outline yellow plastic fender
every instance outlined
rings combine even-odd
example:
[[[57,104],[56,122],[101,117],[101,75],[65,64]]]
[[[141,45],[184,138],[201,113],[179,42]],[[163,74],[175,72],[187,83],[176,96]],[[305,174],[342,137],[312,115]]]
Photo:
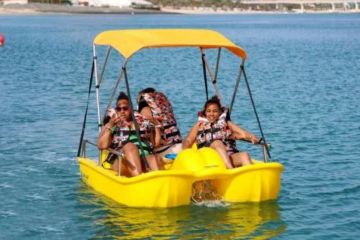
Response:
[[[216,150],[212,149],[213,148],[204,147],[197,151],[201,154],[201,155],[204,160],[205,158],[205,163],[204,167],[207,168],[216,168],[225,170],[226,168],[226,167],[220,155],[218,154]]]
[[[178,154],[171,167],[171,170],[188,170],[192,172],[196,172],[200,171],[204,168],[206,161],[202,156],[198,150],[190,149],[185,149]]]

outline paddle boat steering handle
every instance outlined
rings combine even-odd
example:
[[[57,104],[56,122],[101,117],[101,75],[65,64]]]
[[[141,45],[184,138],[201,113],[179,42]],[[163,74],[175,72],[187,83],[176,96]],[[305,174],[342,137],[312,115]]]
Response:
[[[271,144],[269,143],[264,144],[266,143],[263,140],[263,138],[260,138],[258,142],[254,143],[251,142],[250,140],[246,139],[240,139],[238,140],[242,141],[254,144],[255,145],[261,145],[262,147],[263,152],[263,156],[264,162],[268,162],[269,160],[269,154],[268,156],[267,150],[266,148],[270,149],[271,148]]]

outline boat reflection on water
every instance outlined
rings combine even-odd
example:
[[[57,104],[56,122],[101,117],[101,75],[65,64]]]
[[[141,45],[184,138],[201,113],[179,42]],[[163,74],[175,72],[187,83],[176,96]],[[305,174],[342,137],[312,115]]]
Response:
[[[123,239],[161,238],[164,239],[192,239],[196,238],[217,239],[269,239],[279,235],[285,231],[287,226],[281,219],[278,203],[274,202],[225,204],[220,202],[210,202],[205,204],[185,206],[172,208],[131,208],[121,205],[82,185],[80,188],[79,201],[90,208],[83,217],[93,222],[91,228],[95,235],[94,237],[105,237]]]

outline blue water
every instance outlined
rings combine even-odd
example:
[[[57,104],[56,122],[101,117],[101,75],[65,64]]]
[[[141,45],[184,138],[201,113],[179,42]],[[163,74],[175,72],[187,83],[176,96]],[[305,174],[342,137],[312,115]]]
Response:
[[[0,30],[6,37],[6,46],[0,49],[0,220],[0,239],[92,239],[96,238],[149,239],[253,239],[356,239],[360,234],[360,78],[360,14],[317,15],[233,15],[225,16],[131,15],[82,15],[0,16]],[[187,206],[170,209],[134,209],[121,206],[86,187],[80,180],[78,167],[75,158],[86,101],[92,51],[92,40],[96,34],[104,30],[130,28],[154,28],[158,27],[181,28],[208,28],[218,30],[248,52],[246,69],[265,134],[272,147],[272,156],[286,167],[282,177],[282,189],[278,201],[258,204],[232,204],[228,206]],[[203,87],[201,63],[199,49],[151,49],[135,55],[129,65],[129,78],[133,95],[143,86],[154,86],[167,93],[172,101],[184,136],[197,118],[195,112],[200,109],[205,98]],[[241,82],[232,119],[245,128],[259,135],[258,129],[243,82]],[[225,103],[228,103],[235,83],[239,60],[224,51],[224,61],[220,63],[219,84]],[[114,58],[110,65],[113,71],[105,74],[103,93],[108,96],[121,66],[121,58]],[[97,138],[93,97],[86,137],[92,139]],[[255,158],[261,158],[260,150],[244,144],[238,147],[248,150]],[[107,104],[106,97],[102,99],[102,106]],[[210,51],[209,57],[216,55]]]

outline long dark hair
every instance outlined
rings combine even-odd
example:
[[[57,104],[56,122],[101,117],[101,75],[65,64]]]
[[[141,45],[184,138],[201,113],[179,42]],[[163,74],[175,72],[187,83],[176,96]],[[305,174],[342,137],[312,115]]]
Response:
[[[142,95],[148,93],[153,93],[157,91],[153,88],[149,87],[150,88],[146,88],[142,90],[138,93],[138,100],[137,98],[138,104],[138,111],[141,112],[141,110],[145,107],[149,107],[149,106]]]
[[[146,88],[140,91],[138,94],[139,95],[146,93],[153,93],[157,91],[153,88],[151,87],[148,88]]]

